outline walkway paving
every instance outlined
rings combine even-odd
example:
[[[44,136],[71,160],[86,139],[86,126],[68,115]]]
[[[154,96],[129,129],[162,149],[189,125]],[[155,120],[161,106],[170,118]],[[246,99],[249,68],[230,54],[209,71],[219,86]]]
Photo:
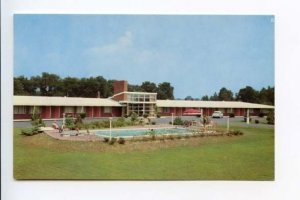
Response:
[[[93,134],[91,134],[83,133],[83,131],[78,134],[78,136],[75,135],[76,134],[76,131],[69,131],[65,132],[61,135],[58,130],[55,130],[51,131],[45,131],[46,134],[51,137],[55,139],[61,140],[76,141],[101,141],[104,139],[101,137],[97,136]],[[73,137],[72,134],[74,134],[74,135]],[[68,134],[69,133],[71,134]]]

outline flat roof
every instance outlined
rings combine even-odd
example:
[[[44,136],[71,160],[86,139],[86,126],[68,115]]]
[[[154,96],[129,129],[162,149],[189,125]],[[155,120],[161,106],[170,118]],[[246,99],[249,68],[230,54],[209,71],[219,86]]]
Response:
[[[186,100],[157,100],[156,103],[157,103],[157,107],[191,107],[200,108],[257,108],[274,109],[274,106],[260,104],[250,103],[235,101],[202,101],[194,100],[196,101]]]
[[[13,104],[16,106],[94,106],[121,107],[124,106],[117,101],[110,98],[94,98],[72,97],[60,97],[38,96],[13,96]],[[259,104],[242,102],[234,101],[202,101],[180,100],[156,100],[157,107],[179,107],[194,108],[192,107],[199,108],[251,108],[274,109],[274,106]],[[151,103],[156,103],[154,102],[148,102]],[[142,101],[138,103],[143,103]]]
[[[35,96],[14,96],[13,99],[13,104],[17,106],[69,106],[98,106],[111,107],[109,106],[116,107],[121,107],[122,105],[118,102],[108,98],[92,98],[72,97],[65,97]]]

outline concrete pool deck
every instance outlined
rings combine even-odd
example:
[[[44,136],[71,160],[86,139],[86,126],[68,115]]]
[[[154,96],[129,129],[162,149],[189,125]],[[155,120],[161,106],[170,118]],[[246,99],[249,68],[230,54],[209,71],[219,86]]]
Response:
[[[74,135],[78,132],[75,130],[69,130],[65,131],[61,134],[58,130],[47,130],[43,132],[54,139],[62,140],[73,141],[102,141],[103,139],[103,137],[95,135],[94,132],[101,130],[101,131],[110,130],[106,128],[107,129],[102,129],[92,130],[88,131],[91,133],[87,133],[87,130],[80,130],[78,134],[79,135]],[[172,128],[177,126],[165,125],[144,125],[146,126],[122,127],[114,128],[111,130],[124,130],[124,129],[128,130],[133,129],[131,130],[142,129],[147,129],[166,128]]]

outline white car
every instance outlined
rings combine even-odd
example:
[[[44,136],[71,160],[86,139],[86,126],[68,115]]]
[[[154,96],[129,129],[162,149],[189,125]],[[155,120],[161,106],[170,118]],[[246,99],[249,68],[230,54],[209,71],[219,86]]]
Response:
[[[212,115],[212,118],[223,118],[223,113],[220,111],[214,111]]]

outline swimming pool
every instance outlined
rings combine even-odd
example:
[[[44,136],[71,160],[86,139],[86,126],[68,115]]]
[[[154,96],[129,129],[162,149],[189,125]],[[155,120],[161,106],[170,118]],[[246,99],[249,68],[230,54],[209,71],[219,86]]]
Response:
[[[125,137],[138,136],[154,134],[156,135],[171,134],[187,134],[192,132],[188,129],[184,128],[152,128],[154,129],[146,128],[140,128],[138,129],[113,129],[111,132],[112,137]],[[108,130],[100,130],[95,132],[95,134],[99,136],[109,137],[110,135],[110,131]]]

